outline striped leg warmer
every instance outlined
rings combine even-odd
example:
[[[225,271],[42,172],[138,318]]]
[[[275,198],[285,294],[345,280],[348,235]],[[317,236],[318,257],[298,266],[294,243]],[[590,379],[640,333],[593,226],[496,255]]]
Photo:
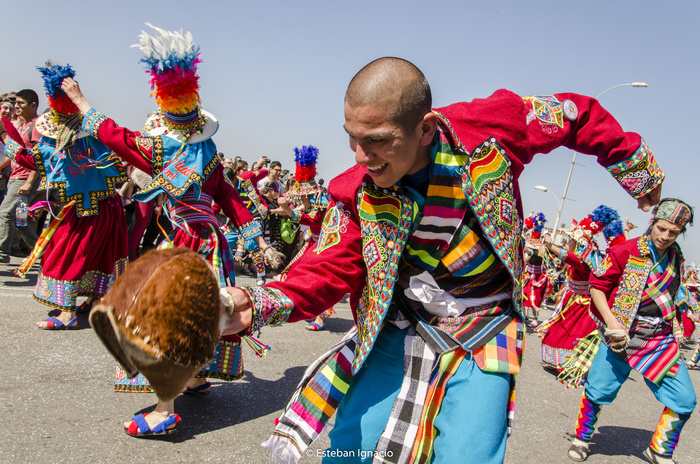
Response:
[[[666,457],[672,457],[674,451],[679,439],[679,436],[683,427],[690,417],[690,414],[680,414],[673,411],[667,407],[665,407],[651,441],[649,448],[657,454]]]
[[[582,395],[577,422],[575,432],[576,437],[582,441],[589,442],[594,431],[595,427],[601,408],[601,406],[589,400],[584,390]]]
[[[699,342],[690,360],[692,362],[695,364],[699,364],[700,362],[700,344]]]

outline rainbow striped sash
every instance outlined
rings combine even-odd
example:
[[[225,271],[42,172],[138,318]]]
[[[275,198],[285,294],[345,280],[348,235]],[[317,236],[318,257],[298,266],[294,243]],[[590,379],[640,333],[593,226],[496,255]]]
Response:
[[[668,263],[662,273],[655,268],[651,271],[647,280],[647,285],[641,296],[640,306],[645,306],[653,301],[658,305],[661,310],[665,320],[669,320],[675,315],[676,311],[673,295],[670,294],[669,288],[674,279],[677,275],[677,257],[672,248],[669,248]]]
[[[342,340],[308,367],[296,389],[289,400],[282,414],[276,422],[276,427],[271,437],[261,445],[270,451],[273,457],[279,462],[297,462],[308,447],[320,434],[328,421],[333,415],[347,391],[352,380],[351,364],[357,342],[357,327],[353,327]]]
[[[18,269],[13,272],[20,278],[25,278],[26,274],[45,249],[61,223],[62,223],[67,212],[75,206],[75,200],[68,203],[64,206],[56,217],[42,233],[37,241],[33,250],[29,256],[23,262]]]

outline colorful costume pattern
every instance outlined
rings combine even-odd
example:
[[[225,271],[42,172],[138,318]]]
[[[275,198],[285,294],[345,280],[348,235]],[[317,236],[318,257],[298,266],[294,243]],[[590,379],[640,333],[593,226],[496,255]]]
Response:
[[[266,321],[291,322],[311,318],[349,293],[358,329],[350,373],[356,376],[372,353],[373,345],[390,320],[400,324],[403,315],[418,335],[405,337],[406,352],[412,366],[432,358],[439,367],[436,376],[413,378],[406,372],[401,387],[413,392],[413,386],[434,392],[451,369],[444,356],[474,359],[480,373],[501,376],[511,380],[502,397],[503,409],[478,419],[500,424],[503,439],[507,432],[506,417],[512,418],[513,381],[520,368],[523,339],[521,295],[522,253],[521,241],[522,211],[519,201],[518,175],[537,152],[548,152],[562,144],[585,153],[598,153],[598,161],[605,167],[632,157],[642,142],[638,134],[626,133],[595,100],[572,94],[552,95],[550,102],[569,100],[579,108],[579,120],[562,120],[562,128],[531,107],[533,102],[501,89],[490,98],[452,105],[435,112],[440,122],[425,196],[400,187],[381,189],[374,185],[362,165],[352,168],[329,183],[332,202],[316,247],[297,261],[285,280],[249,290],[254,312],[253,331]],[[406,396],[396,402],[386,428],[381,434],[382,449],[401,449],[400,455],[430,452],[435,431],[428,421],[420,435],[416,431],[406,435],[395,414],[409,409],[421,418],[433,417],[421,405],[439,410],[439,405],[419,395],[409,402]],[[420,303],[403,297],[411,278],[423,274],[433,279],[442,296],[466,303],[467,309],[457,316],[435,316]],[[281,419],[280,425],[265,447],[298,458],[317,433],[311,433],[305,438],[294,438],[284,424],[299,404],[292,401]],[[312,417],[324,422],[311,408],[305,406],[305,414],[292,421],[299,428],[310,422]],[[459,407],[440,410],[436,417],[441,423],[465,411]],[[443,395],[433,396],[439,404],[454,401],[448,385]],[[471,440],[464,440],[456,448],[469,454]],[[475,363],[460,363],[456,375],[460,372]],[[363,395],[361,391],[354,392],[351,385],[349,396]],[[659,172],[654,178],[658,184],[663,176]],[[409,421],[413,427],[423,420]],[[458,454],[448,457],[459,462]],[[424,340],[424,351],[417,339]]]
[[[257,182],[265,177],[269,172],[265,169],[260,170],[242,172],[237,179],[236,188],[241,198],[254,220],[262,231],[266,230],[266,227],[269,216],[269,209],[267,204],[257,189]],[[237,259],[242,260],[249,258],[252,262],[258,276],[265,276],[265,267],[264,258],[258,244],[252,235],[243,233],[237,235],[237,240],[236,255]]]
[[[671,327],[678,324],[681,311],[692,309],[676,300],[681,283],[682,256],[679,246],[674,242],[661,257],[652,242],[643,236],[611,247],[602,263],[592,274],[590,280],[591,286],[605,293],[613,314],[629,331],[630,342],[627,347],[616,353],[605,344],[601,345],[591,364],[580,408],[576,434],[579,439],[589,441],[594,429],[597,415],[589,411],[600,411],[600,405],[612,403],[632,369],[637,370],[658,399],[665,407],[649,447],[652,452],[668,458],[672,456],[682,428],[695,407],[697,400],[687,369],[680,359],[679,348]],[[603,341],[609,345],[609,339],[603,334]]]
[[[523,287],[523,305],[526,319],[537,320],[540,308],[545,299],[551,292],[552,287],[550,278],[546,266],[542,265],[527,264],[524,275],[525,275]]]
[[[573,253],[567,253],[564,260],[568,268],[566,285],[563,296],[557,304],[555,311],[551,318],[540,325],[537,330],[542,337],[541,350],[541,358],[544,363],[555,368],[560,369],[569,360],[578,341],[590,334],[598,327],[598,323],[590,313],[590,306],[591,302],[588,279],[590,272],[589,268]]]
[[[220,231],[212,209],[212,200],[216,202],[241,233],[252,237],[262,234],[259,227],[243,204],[234,188],[224,180],[223,169],[216,159],[216,147],[210,139],[190,144],[178,142],[167,135],[148,137],[118,126],[111,120],[91,109],[83,120],[83,129],[109,146],[124,160],[153,177],[152,182],[134,197],[140,201],[147,201],[160,193],[166,193],[168,206],[175,231],[168,241],[167,245],[187,247],[199,253],[218,271],[220,284],[233,283],[235,275],[227,243]],[[240,378],[244,372],[240,356],[240,336],[226,336],[217,349],[218,357],[209,365],[215,368],[210,371],[206,368],[201,375],[229,380]],[[129,387],[118,383],[115,390],[123,391]],[[135,391],[144,390],[140,384]],[[221,356],[227,361],[221,363]]]
[[[40,172],[44,188],[53,188],[58,193],[60,201],[67,204],[37,241],[37,247],[26,263],[17,271],[22,277],[35,258],[43,252],[41,267],[33,297],[45,305],[65,311],[75,311],[77,296],[102,297],[126,268],[128,253],[127,234],[122,203],[114,188],[117,183],[126,181],[124,170],[110,149],[91,136],[81,132],[74,140],[60,150],[56,150],[56,140],[46,136],[42,137],[35,148],[30,153],[13,141],[8,142],[5,153],[24,167]]]

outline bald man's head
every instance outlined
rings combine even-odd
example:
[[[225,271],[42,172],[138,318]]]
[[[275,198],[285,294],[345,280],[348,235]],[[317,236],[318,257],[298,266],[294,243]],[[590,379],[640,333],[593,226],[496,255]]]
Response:
[[[391,57],[384,57],[371,62],[364,67],[354,76],[349,85],[345,97],[345,103],[352,107],[366,106],[383,107],[388,111],[392,122],[401,126],[407,130],[413,130],[427,112],[431,112],[432,98],[429,83],[421,71],[414,65],[407,60]]]

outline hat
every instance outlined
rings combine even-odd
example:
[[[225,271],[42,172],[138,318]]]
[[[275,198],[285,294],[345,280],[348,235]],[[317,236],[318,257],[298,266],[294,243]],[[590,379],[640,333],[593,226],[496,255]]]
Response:
[[[160,111],[153,112],[149,115],[142,132],[146,136],[155,136],[164,135],[172,137],[182,143],[192,144],[204,141],[212,137],[218,131],[219,123],[214,115],[205,110],[199,109],[199,117],[202,124],[201,128],[201,132],[188,133],[187,131],[173,130],[165,119],[165,115]]]
[[[35,124],[37,131],[42,135],[56,140],[56,150],[59,151],[71,144],[78,138],[88,135],[80,132],[82,118],[77,107],[70,99],[61,88],[62,81],[68,77],[73,78],[76,74],[74,69],[68,64],[64,66],[55,64],[49,60],[44,67],[36,67],[42,76],[47,97],[48,104],[50,111],[40,115]]]
[[[140,43],[133,45],[141,50],[144,56],[140,61],[145,63],[147,72],[151,77],[149,81],[160,110],[150,115],[144,132],[148,135],[168,135],[192,143],[205,140],[211,137],[218,128],[218,122],[212,115],[201,110],[197,69],[197,65],[202,61],[199,57],[199,47],[195,44],[189,31],[183,34],[182,30],[178,31],[167,31],[147,23],[156,33],[152,36],[143,31],[139,37]]]
[[[536,214],[534,213],[525,219],[525,228],[528,230],[532,230],[531,234],[530,234],[532,238],[537,239],[541,238],[541,233],[543,229],[546,222],[545,215],[540,212]]]
[[[590,214],[569,230],[565,232],[579,244],[586,245],[594,243],[592,239],[594,235],[603,232],[605,238],[608,246],[612,246],[625,240],[624,229],[622,222],[618,213],[613,209],[604,205],[600,205]]]
[[[315,181],[316,171],[316,166],[319,150],[315,147],[309,145],[294,149],[295,155],[295,161],[296,169],[294,174],[295,182],[288,194],[294,196],[314,195],[318,190],[318,186]]]

